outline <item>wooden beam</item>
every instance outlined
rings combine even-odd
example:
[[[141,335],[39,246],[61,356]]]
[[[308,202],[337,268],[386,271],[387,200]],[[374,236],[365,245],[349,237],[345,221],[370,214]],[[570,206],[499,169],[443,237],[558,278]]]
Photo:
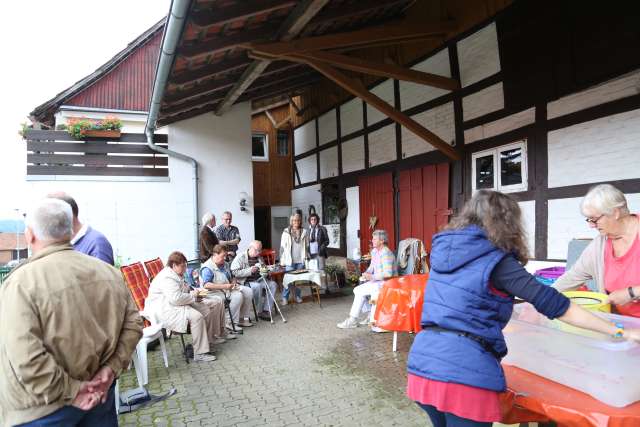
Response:
[[[308,78],[298,78],[289,80],[287,85],[279,85],[266,87],[261,90],[250,90],[243,94],[238,100],[241,101],[260,99],[268,98],[277,95],[285,94],[295,90],[315,83],[319,81],[320,77],[316,75],[318,77]]]
[[[272,124],[274,128],[277,128],[277,124],[276,124],[275,120],[268,110],[265,110],[265,114],[269,120]]]
[[[206,8],[193,13],[190,20],[196,25],[202,27],[207,27],[215,25],[223,25],[237,20],[246,19],[260,14],[267,13],[290,7],[295,5],[297,1],[291,0],[244,0],[232,6]]]
[[[172,115],[206,105],[217,104],[225,97],[221,94],[217,96],[206,96],[195,98],[190,101],[185,102],[177,104],[172,104],[167,106],[163,106],[161,110],[163,115]]]
[[[301,54],[301,56],[327,63],[336,67],[366,74],[390,78],[422,84],[439,88],[451,91],[459,89],[460,85],[456,80],[446,77],[414,70],[395,65],[375,62],[356,57],[343,55],[330,52],[320,51],[314,51]]]
[[[393,7],[402,4],[407,4],[412,1],[407,0],[378,0],[374,1],[361,1],[346,6],[342,5],[326,10],[324,10],[315,17],[306,28],[311,28],[328,23],[332,23],[337,20],[342,20],[355,18],[365,14]]]
[[[244,56],[234,59],[224,60],[211,64],[204,65],[195,69],[182,72],[173,76],[170,81],[170,84],[186,84],[205,78],[213,77],[219,74],[225,73],[248,66],[252,61]]]
[[[301,112],[299,107],[296,103],[294,99],[289,95],[287,93],[287,97],[290,104],[296,112],[297,113]]]
[[[238,77],[237,75],[225,77],[201,84],[196,85],[186,90],[172,91],[167,93],[163,100],[168,104],[173,104],[186,101],[191,98],[198,97],[211,93],[233,86]]]
[[[277,37],[282,40],[289,41],[298,35],[306,25],[326,4],[330,0],[304,0],[297,6],[285,21],[279,30]],[[216,115],[221,115],[228,110],[249,87],[264,71],[270,63],[269,61],[254,61],[245,71],[241,77],[227,94],[216,111]]]
[[[275,125],[275,128],[278,129],[280,128],[287,123],[291,121],[291,117],[290,113],[287,117],[280,122]]]
[[[267,110],[271,110],[289,104],[289,101],[281,96],[264,105],[255,105],[261,103],[256,103],[252,105],[252,113],[251,111],[252,116],[259,114]]]
[[[277,31],[277,26],[268,26],[250,30],[243,31],[229,36],[218,36],[214,38],[182,47],[178,50],[178,54],[189,59],[204,55],[210,55],[242,46],[257,39],[269,39],[270,35]]]
[[[314,37],[304,38],[289,42],[263,43],[248,43],[243,46],[250,50],[275,58],[283,56],[318,50],[337,49],[355,47],[364,47],[382,42],[387,43],[394,43],[410,41],[417,41],[435,37],[440,37],[457,29],[454,21],[428,24],[419,24],[405,22],[363,29],[350,32],[337,33]]]
[[[406,128],[430,144],[453,160],[460,160],[460,154],[450,145],[435,134],[424,127],[408,116],[397,110],[380,98],[369,92],[362,83],[354,79],[349,78],[334,68],[324,63],[306,58],[297,57],[349,92],[365,101],[367,103]]]

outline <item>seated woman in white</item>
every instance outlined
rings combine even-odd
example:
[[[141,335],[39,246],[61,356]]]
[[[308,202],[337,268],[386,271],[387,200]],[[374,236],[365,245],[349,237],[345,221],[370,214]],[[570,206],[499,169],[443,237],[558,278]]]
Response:
[[[368,281],[354,288],[354,300],[348,318],[342,322],[337,324],[337,328],[346,329],[358,327],[358,319],[367,298],[376,299],[379,292],[382,287],[384,280],[396,275],[396,271],[395,258],[393,252],[387,247],[388,239],[387,231],[381,230],[375,230],[372,235],[372,241],[371,262],[369,268],[361,275]]]
[[[216,298],[200,298],[196,290],[190,291],[183,277],[187,267],[187,258],[180,252],[172,252],[168,258],[167,265],[154,279],[151,283],[148,296],[145,301],[145,311],[156,317],[166,330],[181,333],[187,332],[187,326],[190,325],[194,350],[194,361],[211,361],[216,360],[215,356],[209,353],[213,351],[213,345],[225,342],[224,321],[224,304],[222,299]]]

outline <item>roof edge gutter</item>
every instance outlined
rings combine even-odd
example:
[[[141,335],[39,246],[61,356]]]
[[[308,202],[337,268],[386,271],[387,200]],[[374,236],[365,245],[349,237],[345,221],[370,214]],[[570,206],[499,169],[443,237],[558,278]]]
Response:
[[[198,185],[198,163],[194,158],[178,152],[154,144],[154,135],[161,105],[168,79],[175,57],[179,41],[186,21],[186,17],[192,0],[172,0],[169,14],[165,26],[153,86],[147,119],[145,127],[145,133],[148,147],[157,152],[191,163],[193,172],[193,200],[194,252],[197,258],[199,254],[198,238],[199,232],[198,214],[199,208]]]

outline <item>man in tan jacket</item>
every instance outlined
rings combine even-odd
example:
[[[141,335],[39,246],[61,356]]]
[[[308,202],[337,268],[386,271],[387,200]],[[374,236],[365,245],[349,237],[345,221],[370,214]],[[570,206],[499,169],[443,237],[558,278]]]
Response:
[[[13,271],[0,289],[0,419],[2,426],[22,424],[31,425],[47,422],[51,425],[87,425],[108,426],[117,425],[114,401],[114,379],[128,363],[142,332],[142,324],[139,314],[119,271],[104,262],[73,250],[69,242],[72,235],[72,215],[70,205],[55,199],[44,199],[27,216],[26,239],[32,250],[32,257]]]

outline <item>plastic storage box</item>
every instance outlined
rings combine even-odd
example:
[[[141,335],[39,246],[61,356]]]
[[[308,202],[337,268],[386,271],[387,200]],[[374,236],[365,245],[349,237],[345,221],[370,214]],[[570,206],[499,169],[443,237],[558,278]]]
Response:
[[[552,321],[541,315],[529,304],[520,304],[515,306],[512,318],[504,331],[509,352],[502,362],[506,364],[513,365],[590,395],[606,404],[617,407],[626,406],[640,399],[640,370],[638,366],[640,359],[640,347],[637,343],[613,338],[606,335],[571,327],[557,320]],[[640,327],[640,318],[636,318],[604,313],[595,314],[610,321],[623,323],[627,329]]]

